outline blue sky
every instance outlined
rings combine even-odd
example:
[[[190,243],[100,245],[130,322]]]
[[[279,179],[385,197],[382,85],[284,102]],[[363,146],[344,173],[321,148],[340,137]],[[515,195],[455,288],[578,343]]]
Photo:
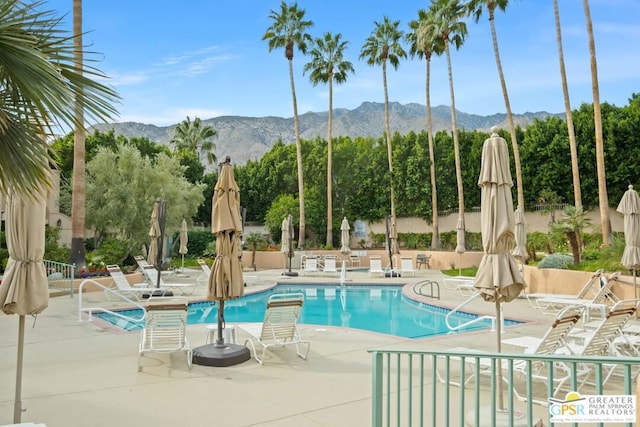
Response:
[[[281,49],[270,53],[262,35],[271,23],[268,17],[270,10],[279,10],[280,1],[191,0],[187,2],[148,0],[84,0],[84,41],[92,52],[99,52],[97,67],[111,78],[107,81],[122,95],[117,121],[135,121],[163,126],[178,123],[188,116],[206,119],[223,115],[292,117],[293,113],[287,62]],[[564,112],[552,0],[513,0],[506,13],[496,12],[496,26],[502,63],[513,112],[539,111]],[[356,70],[346,83],[334,88],[334,107],[353,109],[365,101],[383,102],[382,67],[370,67],[359,57],[362,46],[377,22],[386,15],[401,22],[400,28],[405,31],[419,8],[428,8],[430,2],[406,0],[394,2],[379,0],[299,0],[298,4],[314,24],[309,33],[316,38],[328,31],[341,34],[349,43],[346,55]],[[632,92],[640,92],[640,20],[640,0],[589,0],[595,35],[601,101],[625,106]],[[493,51],[489,24],[485,13],[479,23],[468,22],[468,39],[459,51],[452,51],[452,65],[457,109],[464,112],[485,115],[505,112]],[[592,100],[588,45],[582,0],[559,0],[565,58],[572,108]],[[388,88],[390,101],[425,103],[425,62],[410,58],[401,63],[397,71],[389,67]],[[328,88],[323,85],[313,87],[301,70],[309,59],[296,51],[293,63],[299,113],[328,110]],[[451,105],[445,56],[432,60],[431,105]],[[45,6],[65,16],[64,23],[72,28],[72,0],[49,0]]]

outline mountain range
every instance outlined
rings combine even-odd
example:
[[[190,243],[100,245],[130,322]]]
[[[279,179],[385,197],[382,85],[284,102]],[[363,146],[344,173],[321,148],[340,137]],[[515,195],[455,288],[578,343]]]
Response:
[[[203,125],[211,125],[217,132],[214,142],[216,146],[215,153],[219,160],[229,155],[234,164],[241,165],[250,160],[260,159],[279,139],[286,144],[295,142],[293,118],[284,118],[271,116],[263,117],[222,116],[202,120]],[[353,110],[339,108],[334,110],[332,137],[342,136],[357,137],[381,137],[384,133],[384,103],[365,102]],[[416,103],[403,104],[392,101],[389,105],[391,133],[398,132],[403,135],[412,131],[419,132],[426,129],[426,106]],[[161,127],[156,125],[133,122],[97,124],[93,128],[103,132],[113,128],[116,135],[122,135],[127,138],[138,137],[146,137],[157,143],[165,145],[172,139],[175,125]],[[458,129],[487,131],[493,126],[507,129],[506,114],[496,114],[484,116],[456,111],[457,125]],[[299,115],[300,136],[304,139],[327,138],[328,111],[322,112],[309,112]],[[451,129],[451,109],[447,106],[437,106],[432,108],[432,120],[434,132]],[[537,118],[542,119],[554,114],[546,112],[513,114],[515,124],[524,127]]]

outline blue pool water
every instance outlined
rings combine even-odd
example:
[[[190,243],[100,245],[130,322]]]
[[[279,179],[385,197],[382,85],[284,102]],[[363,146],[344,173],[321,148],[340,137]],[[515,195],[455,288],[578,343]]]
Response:
[[[268,297],[275,293],[285,293],[300,292],[306,295],[299,323],[306,324],[349,327],[409,338],[418,338],[451,333],[445,322],[445,317],[449,310],[432,305],[419,303],[402,295],[401,286],[377,286],[355,285],[345,287],[326,285],[317,286],[307,285],[280,284],[269,291],[248,295],[236,300],[226,301],[224,311],[226,323],[247,322],[259,322],[263,320]],[[210,302],[189,303],[188,324],[215,324],[217,320],[217,305]],[[142,324],[128,322],[108,314],[95,315],[127,330],[142,329]],[[451,317],[449,323],[454,326],[459,325],[477,317],[473,314],[458,312]],[[459,330],[462,332],[491,328],[490,320],[483,320]],[[141,317],[141,310],[128,310],[119,313],[134,317]],[[505,325],[514,324],[518,322],[505,320]]]

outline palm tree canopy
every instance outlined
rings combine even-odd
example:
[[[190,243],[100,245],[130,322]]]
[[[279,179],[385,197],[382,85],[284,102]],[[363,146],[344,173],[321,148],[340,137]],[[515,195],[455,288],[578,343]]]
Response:
[[[466,7],[469,15],[473,15],[475,22],[478,22],[481,16],[484,8],[486,7],[489,13],[489,19],[493,19],[493,14],[496,8],[504,12],[508,6],[509,0],[470,0]]]
[[[313,25],[313,21],[304,20],[305,10],[299,9],[297,3],[288,6],[285,1],[282,0],[279,13],[271,9],[269,17],[273,22],[262,37],[262,40],[267,40],[269,51],[279,48],[285,48],[285,56],[288,60],[292,60],[294,55],[294,47],[297,47],[303,54],[306,53],[307,45],[311,40],[311,36],[305,31]]]
[[[441,34],[443,42],[453,46],[458,50],[463,43],[468,33],[466,23],[461,20],[467,15],[467,7],[458,0],[432,0],[431,7],[435,16],[434,20],[436,28]]]
[[[316,38],[309,53],[312,59],[303,67],[303,73],[310,72],[309,78],[312,84],[327,83],[332,80],[338,83],[345,83],[348,73],[354,73],[354,68],[351,62],[344,60],[344,52],[348,44],[348,41],[341,41],[341,33],[333,35],[327,31],[322,38]]]
[[[412,57],[416,56],[421,59],[425,59],[430,60],[432,53],[441,54],[444,50],[444,46],[435,22],[435,15],[432,10],[428,11],[421,9],[418,12],[418,19],[409,22],[409,27],[411,31],[405,35],[405,41],[410,45],[409,53]]]
[[[46,140],[55,136],[54,130],[58,128],[72,128],[85,123],[76,123],[75,106],[78,101],[89,118],[96,121],[109,121],[118,113],[113,104],[120,98],[112,88],[97,82],[93,78],[106,78],[104,74],[95,68],[86,65],[81,69],[74,65],[74,35],[59,28],[61,20],[54,12],[42,9],[44,2],[26,4],[20,0],[7,0],[0,3],[0,120],[0,192],[7,192],[10,187],[23,194],[31,193],[47,181],[50,157]]]
[[[199,160],[201,151],[206,153],[208,164],[214,164],[217,158],[213,152],[215,145],[210,139],[218,134],[213,127],[208,125],[203,126],[200,118],[195,117],[193,123],[188,115],[187,118],[176,126],[174,130],[174,138],[169,142],[175,146],[176,151],[186,151],[194,153]]]
[[[400,59],[406,58],[407,55],[401,43],[403,38],[404,33],[399,28],[400,20],[392,21],[384,15],[382,23],[374,21],[375,28],[365,42],[361,50],[360,59],[366,59],[367,64],[371,66],[380,65],[387,61],[396,69],[400,63]]]

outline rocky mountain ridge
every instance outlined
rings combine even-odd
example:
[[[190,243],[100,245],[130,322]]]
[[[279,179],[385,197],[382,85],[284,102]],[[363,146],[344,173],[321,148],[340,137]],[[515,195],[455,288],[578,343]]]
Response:
[[[234,164],[242,165],[249,160],[260,159],[279,139],[287,144],[295,142],[293,119],[272,116],[262,117],[221,116],[202,120],[203,124],[212,126],[217,132],[214,142],[216,146],[215,153],[219,159],[229,154]],[[365,102],[353,110],[339,108],[334,110],[333,121],[333,136],[366,137],[381,137],[384,133],[384,103]],[[401,104],[393,101],[389,106],[391,131],[405,135],[411,131],[418,132],[426,130],[426,106],[417,103]],[[175,125],[161,127],[156,125],[133,122],[98,124],[94,128],[103,132],[113,128],[116,135],[122,135],[127,138],[136,137],[144,137],[161,144],[168,144],[173,136]],[[507,128],[506,114],[496,114],[484,116],[456,111],[458,129],[475,130],[487,130],[494,126]],[[300,134],[302,139],[326,138],[328,111],[322,112],[309,112],[299,115]],[[432,118],[434,132],[451,129],[451,112],[449,106],[437,106],[432,108]],[[554,114],[546,112],[527,112],[523,114],[514,114],[515,125],[526,126],[536,118],[541,119]]]

